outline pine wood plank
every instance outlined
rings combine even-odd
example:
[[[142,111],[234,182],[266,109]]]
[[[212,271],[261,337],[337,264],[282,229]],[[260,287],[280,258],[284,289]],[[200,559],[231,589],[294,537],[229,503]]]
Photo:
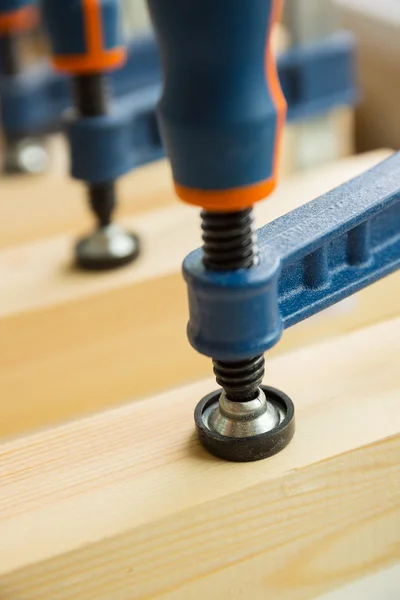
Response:
[[[50,145],[58,166],[44,175],[33,177],[3,177],[0,181],[0,205],[2,216],[0,223],[0,248],[37,240],[49,236],[66,233],[73,236],[82,231],[86,231],[93,227],[93,221],[88,208],[83,184],[68,177],[66,172],[64,144],[60,138],[55,138]],[[138,215],[148,210],[159,208],[176,202],[171,186],[169,165],[165,160],[133,171],[121,179],[118,186],[119,204],[116,219],[133,213]]]
[[[289,448],[269,461],[244,465],[224,463],[205,454],[193,437],[192,412],[195,402],[214,385],[208,380],[0,446],[0,590],[2,600],[87,600],[198,599],[207,597],[221,599],[278,597],[283,600],[308,600],[400,561],[400,381],[397,356],[400,349],[400,318],[282,356],[268,362],[268,383],[284,389],[297,403],[297,434]]]

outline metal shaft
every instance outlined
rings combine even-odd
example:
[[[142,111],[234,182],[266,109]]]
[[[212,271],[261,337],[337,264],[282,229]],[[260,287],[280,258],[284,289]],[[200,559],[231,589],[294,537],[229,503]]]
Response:
[[[219,271],[235,270],[252,267],[257,261],[257,248],[256,237],[253,227],[253,209],[249,208],[241,211],[219,213],[206,211],[201,212],[203,236],[203,263],[207,269]],[[261,355],[239,362],[228,362],[213,360],[214,371],[217,382],[224,390],[227,398],[234,402],[248,402],[258,397],[260,386],[264,377],[265,365],[265,358]]]
[[[108,109],[108,89],[106,76],[97,73],[76,76],[74,80],[75,101],[76,107],[82,117],[90,117],[101,116],[107,113]],[[89,203],[98,220],[100,228],[105,227],[111,223],[112,217],[116,204],[116,188],[115,181],[111,181],[98,184],[87,184],[88,188]]]
[[[6,33],[0,36],[0,51],[1,63],[0,68],[3,75],[10,76],[18,75],[21,71],[21,66],[19,42],[19,34],[16,32],[12,32]]]

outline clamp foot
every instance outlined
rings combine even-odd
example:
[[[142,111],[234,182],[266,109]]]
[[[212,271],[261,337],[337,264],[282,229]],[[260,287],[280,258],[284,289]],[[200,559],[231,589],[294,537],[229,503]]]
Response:
[[[290,398],[283,393],[271,387],[260,386],[259,395],[255,400],[241,403],[229,401],[224,392],[216,391],[206,396],[197,406],[195,410],[195,422],[200,443],[214,455],[225,460],[236,462],[248,462],[255,461],[270,457],[284,449],[292,439],[295,429],[294,406]]]
[[[111,224],[97,230],[93,233],[79,241],[76,246],[76,261],[78,266],[87,270],[98,271],[115,269],[133,262],[139,256],[140,250],[140,243],[138,237],[134,234],[127,232],[119,226],[115,224]]]
[[[17,140],[11,139],[7,140],[5,148],[5,156],[3,170],[6,174],[12,175],[19,174],[40,174],[46,171],[48,168],[50,160],[46,140],[42,138],[26,138]]]

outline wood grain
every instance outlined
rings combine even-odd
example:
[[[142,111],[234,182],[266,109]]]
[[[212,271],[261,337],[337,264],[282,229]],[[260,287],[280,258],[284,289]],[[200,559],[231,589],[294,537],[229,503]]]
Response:
[[[141,259],[128,268],[109,273],[98,274],[77,272],[71,266],[70,236],[62,235],[45,239],[35,243],[24,244],[3,250],[0,256],[0,317],[28,310],[36,309],[109,290],[119,288],[173,272],[180,271],[182,260],[187,253],[201,243],[198,210],[184,205],[176,204],[161,210],[151,211],[134,220],[125,220],[126,227],[134,228],[141,235],[144,247]],[[258,225],[268,222],[303,204],[373,166],[389,155],[391,151],[381,150],[364,155],[353,157],[290,179],[282,184],[269,201],[258,205],[256,213]],[[164,192],[168,194],[169,186],[165,185]]]
[[[68,419],[137,397],[155,393],[209,374],[211,363],[191,350],[186,339],[187,304],[185,287],[179,271],[182,257],[200,241],[197,215],[189,208],[176,206],[139,219],[149,249],[138,266],[117,273],[92,277],[67,270],[67,243],[59,240],[49,245],[45,242],[5,251],[0,256],[0,389],[7,391],[0,400],[0,436],[7,437]],[[399,274],[395,274],[335,308],[286,332],[273,354],[360,327],[398,314]],[[371,165],[385,154],[377,154],[355,158],[306,178],[296,178],[284,185],[273,201],[260,209],[261,219],[269,220]],[[54,257],[57,247],[60,256],[65,250],[63,267],[58,269]]]
[[[56,160],[62,163],[45,175],[25,178],[19,177],[2,178],[0,182],[0,205],[2,213],[0,224],[0,247],[4,248],[10,246],[40,239],[44,237],[65,233],[75,235],[81,231],[86,231],[93,226],[93,220],[88,209],[83,184],[66,176],[64,159],[63,141],[57,138],[51,144]],[[172,191],[169,166],[165,160],[131,172],[121,179],[118,188],[120,205],[116,214],[117,218],[131,213],[140,214],[145,211],[175,203],[176,199]]]
[[[196,401],[214,385],[208,380],[39,434],[4,444],[0,447],[0,595],[3,600],[85,600],[200,599],[206,597],[231,600],[237,598],[307,600],[400,561],[400,381],[397,357],[400,350],[400,318],[270,360],[268,367],[268,383],[284,389],[295,400],[297,411],[297,432],[293,443],[283,452],[270,460],[246,465],[228,464],[208,456],[193,438],[192,411]]]

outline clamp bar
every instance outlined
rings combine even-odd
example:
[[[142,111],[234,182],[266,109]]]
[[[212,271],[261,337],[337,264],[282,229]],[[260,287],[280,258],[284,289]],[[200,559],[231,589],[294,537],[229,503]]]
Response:
[[[313,315],[396,270],[400,265],[400,152],[360,176],[263,227],[258,232],[260,263],[252,269],[221,273],[207,271],[203,266],[201,248],[190,254],[184,262],[184,273],[189,289],[190,320],[188,326],[188,335],[191,345],[201,353],[219,360],[236,361],[261,354],[278,342],[283,330]]]

